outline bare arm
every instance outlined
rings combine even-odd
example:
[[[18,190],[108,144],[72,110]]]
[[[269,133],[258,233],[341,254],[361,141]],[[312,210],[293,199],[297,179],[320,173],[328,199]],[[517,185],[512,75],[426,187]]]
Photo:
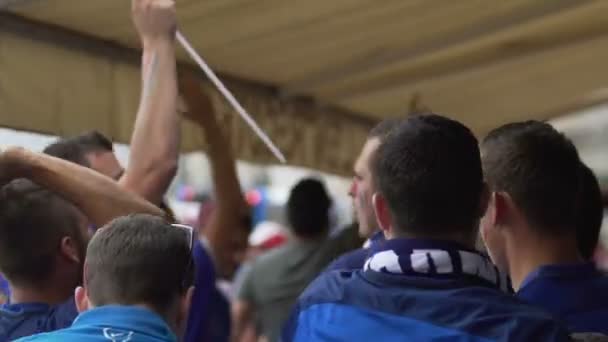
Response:
[[[133,213],[145,213],[160,216],[165,215],[160,209],[139,197],[123,189],[113,180],[91,169],[44,154],[35,153],[21,148],[10,148],[0,154],[0,172],[1,184],[12,179],[25,177],[59,195],[75,205],[98,227],[103,225],[115,218]]]
[[[233,325],[232,342],[255,342],[257,339],[257,334],[255,330],[255,325],[253,319],[253,309],[248,302],[241,300],[237,300],[232,306]]]
[[[173,0],[133,0],[133,19],[141,38],[143,46],[142,69],[142,89],[139,107],[130,146],[131,148],[128,168],[119,181],[122,186],[158,205],[161,201],[177,170],[181,132],[180,118],[177,111],[177,84],[174,42],[175,28],[175,10]]]
[[[217,260],[220,273],[228,276],[233,270],[229,262],[222,259],[230,258],[232,249],[246,247],[246,240],[240,242],[239,236],[246,238],[246,232],[249,227],[245,227],[248,221],[249,210],[245,202],[237,175],[236,162],[228,139],[219,125],[210,98],[202,92],[199,83],[191,77],[184,75],[180,80],[182,93],[188,106],[187,115],[189,119],[198,123],[202,128],[208,144],[207,154],[209,158],[216,202],[216,208],[209,222],[202,232],[209,242]]]

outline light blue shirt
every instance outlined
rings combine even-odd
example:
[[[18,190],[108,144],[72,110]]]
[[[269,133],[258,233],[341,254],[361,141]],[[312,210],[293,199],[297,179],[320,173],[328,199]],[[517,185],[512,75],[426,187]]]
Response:
[[[48,333],[34,335],[17,340],[19,342],[52,342],[101,341],[106,342],[110,341],[117,342],[158,342],[163,341],[172,342],[177,340],[175,335],[164,320],[157,314],[141,307],[129,306],[107,305],[87,311],[79,315],[71,327]]]

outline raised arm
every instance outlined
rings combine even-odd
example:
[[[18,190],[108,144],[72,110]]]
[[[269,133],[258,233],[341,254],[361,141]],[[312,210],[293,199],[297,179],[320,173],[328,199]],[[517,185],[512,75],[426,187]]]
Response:
[[[180,87],[188,108],[186,114],[189,119],[197,123],[202,127],[208,146],[207,152],[209,158],[216,202],[216,208],[208,224],[200,231],[209,242],[215,258],[219,273],[228,278],[237,266],[238,259],[235,255],[245,248],[247,243],[246,238],[249,230],[250,218],[249,210],[245,202],[237,175],[236,164],[229,141],[218,123],[210,98],[201,90],[199,82],[190,76],[184,74],[180,79]]]
[[[181,136],[180,119],[177,109],[178,94],[177,89],[176,64],[174,44],[176,24],[174,0],[132,0],[133,20],[141,39],[143,47],[142,66],[142,89],[139,107],[130,146],[129,166],[119,181],[123,187],[140,195],[158,206],[177,171]]]
[[[145,213],[160,216],[165,215],[160,209],[136,195],[124,190],[113,180],[91,169],[44,154],[36,153],[20,148],[10,148],[0,153],[0,185],[16,178],[26,178],[56,193],[75,205],[87,216],[92,223],[99,227],[118,217],[134,213]]]

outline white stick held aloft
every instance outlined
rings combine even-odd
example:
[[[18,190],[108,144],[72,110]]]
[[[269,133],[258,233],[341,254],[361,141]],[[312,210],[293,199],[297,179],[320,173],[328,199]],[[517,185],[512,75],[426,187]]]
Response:
[[[177,30],[176,36],[177,40],[195,62],[196,62],[218,90],[226,99],[236,111],[259,137],[281,163],[285,163],[286,159],[279,149],[274,144],[267,135],[257,124],[240,104],[229,90],[224,85],[218,77],[182,34]]]

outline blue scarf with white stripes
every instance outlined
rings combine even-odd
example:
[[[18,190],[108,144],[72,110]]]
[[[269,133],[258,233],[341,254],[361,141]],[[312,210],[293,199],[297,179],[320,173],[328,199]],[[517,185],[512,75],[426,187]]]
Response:
[[[459,276],[476,278],[492,286],[507,292],[512,292],[509,278],[498,270],[488,257],[454,242],[422,239],[394,239],[375,244],[371,247],[370,256],[363,267],[365,272],[378,272],[396,275],[421,276],[442,279],[454,278]]]

